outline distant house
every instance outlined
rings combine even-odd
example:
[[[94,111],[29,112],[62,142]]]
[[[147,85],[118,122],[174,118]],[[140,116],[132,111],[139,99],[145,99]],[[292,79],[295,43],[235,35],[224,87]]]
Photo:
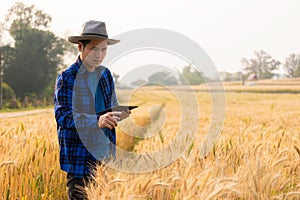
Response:
[[[255,73],[251,73],[247,78],[247,80],[252,81],[254,81],[258,79],[257,75]]]

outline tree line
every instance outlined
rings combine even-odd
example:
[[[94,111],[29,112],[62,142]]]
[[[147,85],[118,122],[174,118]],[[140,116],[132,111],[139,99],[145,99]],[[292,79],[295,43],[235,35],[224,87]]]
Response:
[[[43,97],[47,97],[52,98],[54,81],[59,69],[63,64],[63,55],[68,50],[69,46],[67,42],[50,31],[51,17],[47,14],[33,6],[26,6],[24,3],[18,2],[11,7],[5,17],[5,22],[1,23],[0,30],[0,34],[2,37],[0,41],[0,50],[2,54],[3,80],[4,82],[3,87],[4,99],[7,100],[18,97],[18,99],[23,99],[27,101],[26,103],[32,99],[39,99]],[[11,42],[6,36],[6,38],[3,37],[8,34],[12,38]]]
[[[281,78],[295,78],[300,77],[300,54],[291,53],[283,62],[281,62],[275,59],[268,53],[262,50],[254,52],[255,57],[249,59],[245,58],[241,58],[242,70],[235,73],[231,73],[224,71],[218,73],[223,81],[235,81],[256,80],[262,79]],[[153,83],[157,83],[165,85],[198,85],[205,82],[210,81],[216,81],[216,79],[209,77],[205,77],[205,75],[195,67],[190,64],[182,69],[182,71],[177,71],[178,78],[177,78],[167,71],[160,71],[155,73],[148,77],[148,80],[139,79],[131,83],[131,85],[136,86],[145,85]],[[283,67],[283,74],[280,74],[279,70],[282,65]]]
[[[139,79],[138,79],[134,81],[129,85],[133,86],[150,85],[156,84],[169,85],[198,85],[207,81],[209,78],[204,76],[204,74],[191,64],[190,65],[183,67],[182,71],[177,70],[176,73],[177,73],[177,77],[176,77],[170,72],[165,70],[154,73],[147,78],[147,80]]]
[[[219,72],[224,81],[235,81],[243,79],[270,79],[280,75],[278,71],[282,65],[283,69],[283,75],[282,73],[283,78],[295,78],[300,77],[300,54],[292,53],[282,62],[273,58],[270,54],[262,50],[254,52],[255,57],[247,59],[248,58],[242,58],[241,61],[242,67],[242,71],[236,72],[237,73]],[[276,77],[279,78],[281,77]]]

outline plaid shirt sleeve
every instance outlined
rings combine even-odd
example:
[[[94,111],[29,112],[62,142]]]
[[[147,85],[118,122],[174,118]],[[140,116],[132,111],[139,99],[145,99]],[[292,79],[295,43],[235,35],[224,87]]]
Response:
[[[56,80],[55,91],[54,101],[55,111],[55,115],[56,121],[58,126],[70,129],[75,129],[75,124],[73,119],[72,108],[72,90],[73,86],[72,82],[65,81],[63,80],[63,76],[61,73]]]
[[[76,129],[94,128],[94,129],[98,128],[98,124],[97,117],[96,115],[90,115],[82,113],[77,113],[76,110],[76,106],[74,106],[74,102],[72,102],[72,99],[77,97],[71,96],[75,93],[73,93],[74,83],[75,81],[73,77],[64,73],[62,73],[62,74],[58,76],[56,83],[55,92],[55,115],[57,122],[58,126],[68,129]],[[75,126],[76,123],[76,128]]]

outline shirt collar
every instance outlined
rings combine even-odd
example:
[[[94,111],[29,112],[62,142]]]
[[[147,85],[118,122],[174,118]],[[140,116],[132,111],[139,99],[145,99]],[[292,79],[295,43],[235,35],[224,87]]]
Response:
[[[87,71],[83,64],[82,60],[81,59],[79,55],[76,61],[76,63],[79,68],[79,74],[80,74],[84,75],[86,72]]]

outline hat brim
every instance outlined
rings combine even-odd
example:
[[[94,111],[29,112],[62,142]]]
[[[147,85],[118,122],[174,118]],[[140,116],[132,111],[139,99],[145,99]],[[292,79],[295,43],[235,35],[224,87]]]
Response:
[[[80,40],[92,40],[103,39],[108,41],[108,45],[112,45],[117,43],[121,41],[119,40],[117,40],[103,37],[99,36],[91,35],[86,35],[84,36],[72,36],[68,37],[68,41],[75,44],[78,44]]]

